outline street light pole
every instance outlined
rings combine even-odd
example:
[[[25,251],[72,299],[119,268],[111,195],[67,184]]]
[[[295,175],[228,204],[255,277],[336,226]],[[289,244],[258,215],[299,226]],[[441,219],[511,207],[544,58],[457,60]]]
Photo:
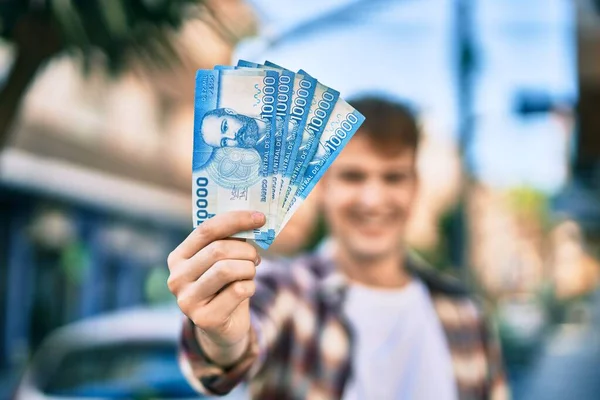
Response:
[[[456,0],[456,11],[455,16],[457,44],[456,49],[458,101],[458,145],[462,169],[459,196],[457,209],[452,219],[451,229],[452,233],[450,252],[451,263],[459,270],[461,275],[466,278],[468,274],[469,259],[468,254],[469,245],[467,205],[472,179],[469,150],[473,135],[474,122],[473,113],[473,83],[475,60],[475,55],[473,42],[473,12],[474,2],[470,0]]]

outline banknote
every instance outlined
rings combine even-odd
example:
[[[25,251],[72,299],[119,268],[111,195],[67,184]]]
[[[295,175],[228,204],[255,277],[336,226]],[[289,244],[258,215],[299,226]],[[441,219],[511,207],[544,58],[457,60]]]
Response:
[[[240,60],[236,66],[220,65],[211,70],[199,70],[196,75],[193,154],[193,205],[194,227],[217,214],[235,210],[258,210],[267,216],[266,224],[262,228],[233,235],[238,238],[253,239],[260,247],[267,248],[307,197],[346,144],[364,121],[364,117],[343,100],[338,92],[324,85],[302,69],[296,73],[268,61],[263,64]]]
[[[336,102],[331,115],[322,134],[319,139],[316,151],[311,160],[304,174],[301,182],[296,193],[292,199],[280,224],[276,229],[279,233],[289,221],[295,212],[302,204],[326,171],[358,129],[365,119],[363,115],[358,112],[345,101],[340,98]],[[261,245],[267,248],[274,240],[266,240]]]
[[[270,199],[271,203],[269,209],[269,214],[267,218],[266,226],[271,236],[277,224],[278,209],[273,204],[273,199],[272,197],[275,193],[275,187],[276,176],[274,170],[276,162],[276,158],[275,155],[280,153],[277,149],[277,142],[276,138],[282,124],[279,117],[276,112],[275,126],[276,124],[275,133],[275,137],[270,140],[272,144],[269,151],[268,168],[267,174],[272,180],[271,185],[269,188],[271,198]],[[218,65],[213,66],[215,70],[224,70],[247,69],[249,68],[254,69],[258,67],[259,64],[247,62],[247,64],[242,66]],[[279,95],[276,92],[276,97]],[[262,209],[260,206],[258,209]]]
[[[290,116],[288,128],[288,134],[285,151],[280,167],[283,172],[280,191],[280,205],[282,200],[281,195],[285,194],[295,168],[297,157],[302,141],[302,132],[307,122],[309,112],[312,102],[317,84],[317,80],[311,77],[300,74],[295,74],[292,96],[292,105],[290,109]],[[275,68],[280,71],[287,70],[269,61],[265,61],[266,66]]]
[[[304,173],[306,169],[317,149],[318,141],[324,130],[336,103],[340,93],[318,82],[307,117],[307,122],[302,132],[301,142],[287,189],[280,206],[278,218],[283,218],[290,202],[297,190],[299,185],[302,181]],[[305,76],[311,76],[301,69],[299,73]]]
[[[269,61],[265,61],[264,67],[279,71],[280,73],[293,74],[294,78],[291,96],[291,104],[288,111],[289,115],[287,126],[288,128],[279,168],[281,172],[281,177],[278,198],[277,209],[281,209],[282,197],[286,193],[292,177],[295,167],[298,153],[302,143],[302,132],[306,124],[309,112],[313,99],[317,84],[317,80],[309,76],[295,73]],[[257,241],[258,245],[264,248],[270,246],[264,241]]]
[[[269,173],[272,179],[271,200],[271,216],[270,220],[275,225],[270,228],[275,228],[277,224],[278,208],[283,172],[282,168],[286,145],[287,139],[290,129],[294,130],[294,125],[290,125],[291,115],[289,111],[292,105],[292,96],[294,85],[295,74],[288,70],[267,66],[244,60],[239,60],[237,64],[237,68],[257,68],[276,71],[279,73],[276,110],[276,130],[273,143],[274,152],[273,167]]]
[[[245,70],[215,69],[217,70],[198,70],[196,77],[194,124],[193,163],[194,223],[195,227],[218,213],[236,210],[257,210],[270,217],[272,182],[269,172],[273,170],[274,150],[272,142],[276,129],[276,112],[278,72],[269,70]],[[268,221],[264,228],[238,234],[233,237],[261,240],[272,240],[275,236],[274,228],[269,229],[272,221]]]

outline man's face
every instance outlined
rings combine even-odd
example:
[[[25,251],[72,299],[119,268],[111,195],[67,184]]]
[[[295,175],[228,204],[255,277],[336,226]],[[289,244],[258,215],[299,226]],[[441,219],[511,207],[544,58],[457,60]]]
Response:
[[[247,143],[245,135],[246,130],[246,123],[234,113],[232,112],[220,116],[214,115],[209,115],[204,118],[202,123],[201,130],[204,141],[209,145],[215,147],[247,147],[252,144]]]
[[[322,203],[332,234],[336,238],[341,250],[352,256],[366,261],[385,257],[399,250],[404,234],[406,224],[417,188],[417,180],[415,168],[415,155],[413,150],[400,150],[397,155],[383,156],[374,149],[365,135],[358,135],[351,140],[332,165],[323,179]]]

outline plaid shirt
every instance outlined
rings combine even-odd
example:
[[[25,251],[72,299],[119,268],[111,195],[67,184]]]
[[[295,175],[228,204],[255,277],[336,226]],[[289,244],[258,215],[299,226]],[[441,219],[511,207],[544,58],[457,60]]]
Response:
[[[186,319],[181,340],[180,364],[184,374],[195,389],[204,394],[215,395],[226,394],[242,381],[248,380],[252,397],[256,399],[340,399],[351,372],[352,332],[342,314],[342,308],[347,282],[342,274],[336,270],[330,258],[320,252],[283,263],[263,263],[258,267],[256,280],[257,290],[251,301],[252,326],[250,344],[244,356],[232,367],[224,369],[210,362],[195,340],[193,323]],[[457,388],[460,399],[505,399],[509,397],[501,361],[499,347],[484,321],[481,311],[456,281],[441,277],[430,269],[411,258],[404,265],[409,272],[424,282],[430,292],[435,309],[440,320],[449,346]]]

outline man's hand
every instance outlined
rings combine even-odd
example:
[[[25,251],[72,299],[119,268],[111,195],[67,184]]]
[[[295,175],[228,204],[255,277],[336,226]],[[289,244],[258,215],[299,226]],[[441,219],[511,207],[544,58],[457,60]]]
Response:
[[[213,361],[223,366],[234,363],[244,352],[248,344],[248,336],[250,325],[249,298],[254,294],[255,286],[253,279],[260,258],[255,248],[245,241],[226,239],[236,233],[261,227],[265,222],[264,214],[247,211],[237,211],[218,215],[204,222],[191,233],[169,256],[167,261],[170,271],[168,283],[169,290],[176,296],[178,304],[183,313],[191,319],[197,327],[196,336],[203,349]]]

